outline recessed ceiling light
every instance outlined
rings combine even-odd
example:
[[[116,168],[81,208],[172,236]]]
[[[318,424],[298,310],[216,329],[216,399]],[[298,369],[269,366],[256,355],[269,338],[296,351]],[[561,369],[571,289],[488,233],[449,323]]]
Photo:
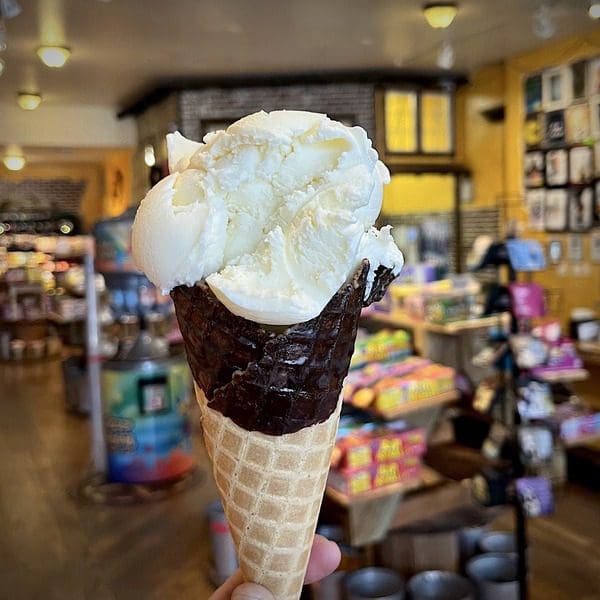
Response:
[[[425,17],[429,25],[433,28],[446,28],[450,26],[454,19],[458,11],[458,5],[454,2],[436,2],[425,4],[422,9]]]
[[[532,29],[534,34],[541,39],[549,39],[555,34],[556,28],[551,8],[546,2],[543,2],[536,11],[532,14]]]
[[[60,68],[64,66],[71,54],[70,49],[66,47],[54,46],[42,46],[37,49],[37,55],[46,66],[53,68]]]
[[[40,94],[35,93],[19,92],[17,95],[17,101],[20,107],[25,110],[34,110],[41,104],[42,98]]]
[[[444,42],[441,46],[438,52],[436,62],[439,67],[443,69],[450,69],[454,66],[455,62],[455,51],[452,45],[448,42]]]
[[[147,144],[144,149],[144,161],[147,166],[150,167],[154,166],[156,163],[155,153],[154,148],[152,144]]]
[[[589,7],[588,12],[589,16],[593,19],[600,19],[600,0],[592,0]]]

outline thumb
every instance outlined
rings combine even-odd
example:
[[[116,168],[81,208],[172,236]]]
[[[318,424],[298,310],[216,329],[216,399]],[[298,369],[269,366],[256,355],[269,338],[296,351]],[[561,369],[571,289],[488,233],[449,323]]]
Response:
[[[275,600],[272,594],[264,587],[254,583],[244,583],[236,588],[231,596],[231,600]]]

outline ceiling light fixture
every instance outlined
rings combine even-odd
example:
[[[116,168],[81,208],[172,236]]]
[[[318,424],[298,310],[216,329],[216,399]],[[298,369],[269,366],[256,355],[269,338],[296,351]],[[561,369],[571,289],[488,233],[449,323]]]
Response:
[[[541,39],[549,39],[555,34],[556,29],[551,10],[548,4],[543,2],[533,14],[532,17],[532,29],[534,34]]]
[[[455,51],[452,45],[448,42],[444,42],[440,47],[438,52],[436,61],[438,66],[443,69],[449,70],[454,66],[455,62]]]
[[[9,19],[17,17],[21,13],[22,9],[19,3],[15,0],[0,0],[0,15],[4,18]]]
[[[55,46],[42,46],[37,49],[37,54],[41,61],[47,66],[53,68],[60,68],[65,65],[71,54],[71,50],[67,47]]]
[[[6,152],[3,158],[3,162],[6,168],[12,171],[19,171],[25,166],[26,162],[25,158],[22,153],[19,147],[11,145],[7,147]]]
[[[600,19],[600,0],[592,0],[589,7],[588,12],[590,18],[595,19]]]
[[[42,100],[42,96],[36,93],[20,92],[17,95],[17,101],[20,107],[25,110],[35,110],[40,104]]]
[[[147,144],[144,149],[144,161],[147,166],[150,167],[154,166],[156,163],[155,153],[154,148],[152,144]]]
[[[428,23],[432,28],[441,29],[449,27],[452,23],[458,11],[458,5],[454,2],[437,2],[433,3],[428,3],[423,6],[423,13]]]

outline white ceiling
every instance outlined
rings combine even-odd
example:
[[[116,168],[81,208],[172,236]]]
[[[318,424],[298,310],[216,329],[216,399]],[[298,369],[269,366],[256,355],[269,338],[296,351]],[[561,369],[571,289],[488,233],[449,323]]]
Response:
[[[234,74],[277,73],[380,68],[434,68],[437,50],[444,39],[456,45],[456,69],[464,71],[530,50],[545,43],[532,34],[532,13],[540,4],[540,0],[459,0],[459,15],[447,31],[432,30],[423,19],[420,0],[19,0],[24,12],[8,22],[8,49],[0,55],[7,65],[0,82],[0,101],[13,101],[17,90],[40,90],[46,104],[109,104],[119,109],[164,80]],[[598,25],[587,16],[588,0],[549,0],[556,27],[555,39],[592,30]],[[71,47],[74,55],[63,70],[48,69],[36,58],[34,51],[41,42],[59,42]]]

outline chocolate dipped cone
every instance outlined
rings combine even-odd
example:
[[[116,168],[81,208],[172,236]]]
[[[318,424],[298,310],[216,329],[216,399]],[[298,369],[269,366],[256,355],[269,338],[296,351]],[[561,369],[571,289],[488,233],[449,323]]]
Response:
[[[216,298],[205,283],[190,287],[176,287],[172,293],[201,409],[204,435],[215,479],[238,552],[241,569],[245,579],[264,585],[279,600],[297,600],[300,594],[325,485],[339,418],[341,390],[353,350],[368,272],[368,262],[364,261],[349,282],[341,287],[318,317],[304,323],[290,326],[280,333],[232,314]],[[385,270],[378,274],[369,302],[381,296],[390,279],[390,272]]]

